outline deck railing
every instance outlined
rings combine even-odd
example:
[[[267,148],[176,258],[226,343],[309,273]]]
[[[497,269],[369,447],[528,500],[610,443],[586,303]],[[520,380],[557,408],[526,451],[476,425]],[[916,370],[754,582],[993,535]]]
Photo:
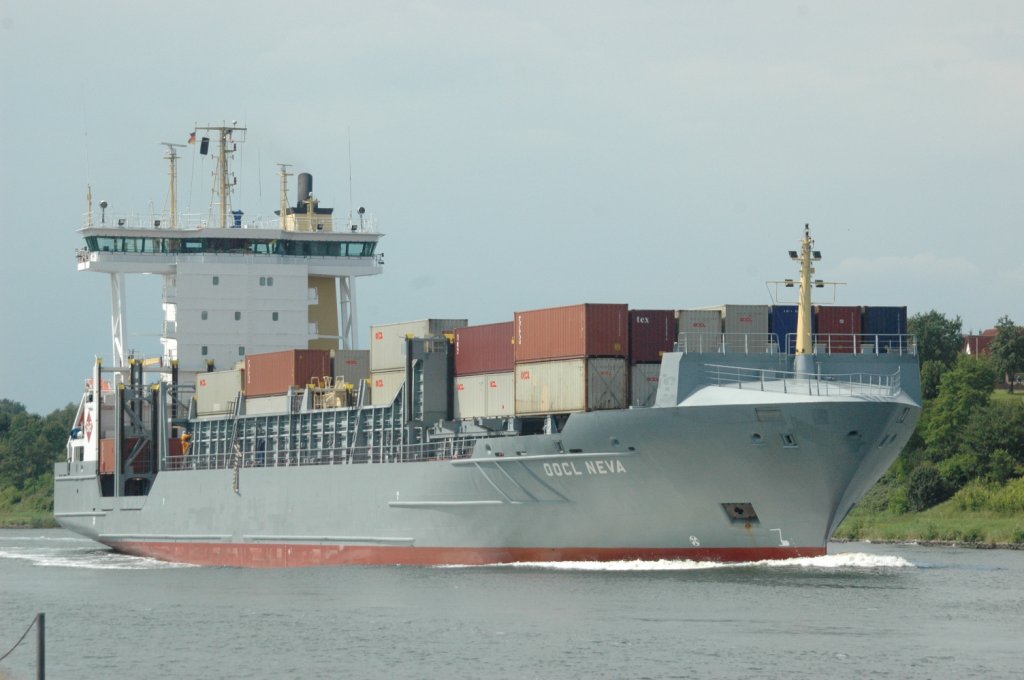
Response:
[[[767,369],[708,364],[705,367],[708,384],[719,386],[768,392],[777,392],[818,396],[874,396],[889,397],[896,396],[901,390],[899,368],[893,374],[873,374],[861,372],[842,374],[813,374]]]
[[[772,333],[723,333],[685,332],[679,334],[675,348],[677,352],[703,354],[715,353],[768,354],[793,354],[796,346],[796,334],[792,333],[782,336]],[[858,354],[875,355],[884,354],[917,355],[917,342],[915,336],[906,334],[831,334],[815,333],[813,341],[814,353],[821,355],[844,354]]]
[[[316,465],[381,464],[453,460],[471,457],[473,449],[473,440],[465,439],[450,440],[415,444],[348,447],[332,447],[319,449],[299,448],[270,449],[248,446],[243,449],[241,443],[231,451],[207,451],[205,446],[195,446],[187,454],[167,456],[163,470],[189,470],[303,466]]]

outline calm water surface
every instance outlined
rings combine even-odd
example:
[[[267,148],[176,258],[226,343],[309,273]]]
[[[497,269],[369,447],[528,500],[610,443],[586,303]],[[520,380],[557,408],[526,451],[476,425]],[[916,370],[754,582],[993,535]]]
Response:
[[[62,530],[0,531],[0,655],[15,643],[38,612],[46,612],[47,678],[963,678],[1020,678],[1024,673],[1024,552],[859,544],[832,545],[828,557],[726,566],[688,561],[549,564],[482,567],[339,567],[284,570],[252,570],[180,566],[120,555]],[[0,665],[0,678],[35,679],[34,633]]]

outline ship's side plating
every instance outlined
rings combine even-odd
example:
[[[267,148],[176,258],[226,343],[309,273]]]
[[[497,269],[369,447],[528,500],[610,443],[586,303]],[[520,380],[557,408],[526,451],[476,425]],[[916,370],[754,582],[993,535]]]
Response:
[[[572,414],[558,434],[479,437],[467,457],[464,447],[436,447],[434,455],[418,461],[401,457],[399,447],[360,457],[342,449],[322,460],[257,459],[253,448],[210,469],[192,469],[186,456],[180,469],[161,470],[147,496],[103,496],[92,463],[58,464],[57,515],[64,525],[127,552],[208,564],[279,565],[338,563],[476,563],[515,560],[687,557],[731,560],[821,554],[830,532],[897,455],[917,424],[918,406],[913,396],[891,384],[874,386],[828,379],[871,364],[877,372],[913,384],[917,361],[906,355],[838,357],[820,362],[821,378],[806,379],[780,369],[780,356],[669,354],[663,363],[662,384],[676,386],[654,408]],[[710,380],[716,369],[719,360],[748,375]],[[322,410],[321,419],[334,419],[359,409]]]

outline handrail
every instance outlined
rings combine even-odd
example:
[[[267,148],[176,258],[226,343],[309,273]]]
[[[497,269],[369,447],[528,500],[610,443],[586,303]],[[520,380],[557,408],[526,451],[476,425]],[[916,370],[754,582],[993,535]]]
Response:
[[[901,378],[899,367],[893,374],[872,374],[863,372],[836,374],[811,374],[773,369],[765,369],[714,364],[705,364],[708,384],[739,389],[748,389],[819,396],[878,396],[893,397],[901,392]]]
[[[774,333],[731,333],[681,332],[677,339],[674,351],[693,354],[793,354],[796,334],[790,332],[784,336],[785,343],[780,342],[780,337]],[[852,354],[879,355],[884,354],[917,355],[917,341],[915,335],[893,333],[845,334],[814,333],[814,350],[816,354]],[[789,353],[782,350],[789,347]]]
[[[473,439],[459,439],[400,445],[375,445],[351,447],[337,446],[314,449],[295,447],[285,449],[257,450],[251,446],[251,438],[239,439],[239,452],[233,448],[220,452],[205,452],[198,450],[203,444],[194,445],[188,455],[172,455],[167,457],[162,470],[230,469],[240,455],[242,468],[307,466],[315,465],[376,464],[440,461],[465,459],[472,455]]]

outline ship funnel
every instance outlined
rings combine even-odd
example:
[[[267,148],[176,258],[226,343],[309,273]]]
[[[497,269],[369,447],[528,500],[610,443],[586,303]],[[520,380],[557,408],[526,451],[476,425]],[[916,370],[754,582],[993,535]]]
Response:
[[[300,209],[304,208],[312,193],[312,175],[309,173],[300,173],[298,176],[298,190],[297,203],[296,207]]]

